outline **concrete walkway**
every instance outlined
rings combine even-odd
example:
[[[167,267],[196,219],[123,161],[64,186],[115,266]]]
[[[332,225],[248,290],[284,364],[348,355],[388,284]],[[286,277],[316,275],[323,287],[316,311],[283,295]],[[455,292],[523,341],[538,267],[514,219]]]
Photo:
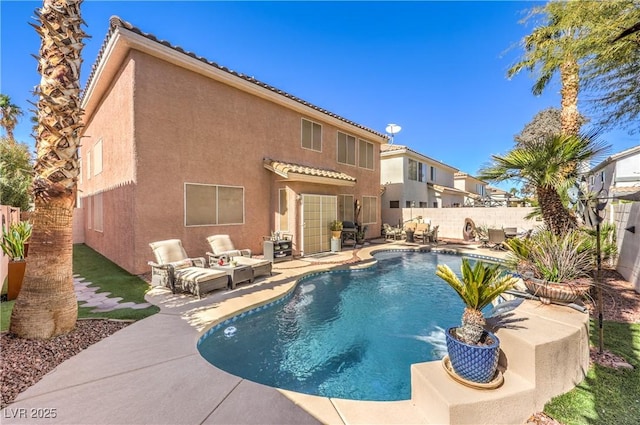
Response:
[[[137,322],[92,346],[63,363],[18,397],[14,403],[0,412],[3,424],[26,423],[93,424],[305,424],[320,423],[343,424],[367,423],[371,424],[426,423],[426,418],[410,401],[390,402],[362,402],[312,396],[279,390],[239,378],[214,367],[201,357],[196,347],[199,337],[214,324],[241,311],[280,297],[293,287],[297,277],[310,272],[344,266],[348,262],[353,267],[367,266],[374,262],[369,253],[375,250],[393,248],[410,248],[409,244],[399,243],[372,245],[356,251],[348,250],[318,259],[299,259],[274,265],[274,276],[258,279],[252,284],[240,285],[234,290],[213,292],[199,300],[187,294],[172,294],[165,289],[155,288],[146,295],[147,301],[160,307],[160,313]],[[477,252],[489,254],[487,250]]]

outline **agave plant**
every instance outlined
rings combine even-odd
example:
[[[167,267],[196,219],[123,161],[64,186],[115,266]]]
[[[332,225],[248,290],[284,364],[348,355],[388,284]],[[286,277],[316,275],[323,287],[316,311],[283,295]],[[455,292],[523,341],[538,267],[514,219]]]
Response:
[[[589,236],[579,231],[571,231],[559,236],[548,230],[541,230],[525,240],[513,239],[508,240],[506,244],[510,251],[507,257],[507,265],[521,274],[530,274],[535,278],[559,283],[572,281],[581,277],[589,276],[593,268],[593,253],[589,245]]]
[[[4,253],[6,255],[13,261],[20,261],[24,259],[25,255],[25,244],[31,235],[31,225],[27,222],[13,223],[8,230],[3,230],[2,238],[0,241],[0,247]]]
[[[437,268],[436,275],[444,280],[454,289],[466,306],[462,318],[462,325],[456,332],[459,339],[467,344],[478,345],[482,337],[486,322],[482,309],[488,305],[501,294],[515,285],[517,278],[504,272],[498,264],[490,264],[479,261],[472,267],[468,259],[463,259],[461,267],[462,281],[447,265],[439,264]]]

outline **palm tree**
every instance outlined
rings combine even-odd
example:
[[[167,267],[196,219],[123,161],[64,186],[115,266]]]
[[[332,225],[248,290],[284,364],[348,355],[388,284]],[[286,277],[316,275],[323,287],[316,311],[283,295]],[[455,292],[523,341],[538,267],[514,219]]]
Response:
[[[472,269],[468,259],[463,258],[461,267],[462,282],[458,277],[447,265],[441,264],[437,266],[436,275],[444,280],[454,289],[466,306],[462,318],[462,325],[457,332],[458,339],[467,344],[477,345],[481,339],[486,321],[481,310],[488,305],[498,296],[507,290],[513,287],[517,280],[514,276],[503,273],[499,264],[488,264],[478,261]]]
[[[567,231],[576,227],[577,223],[575,215],[565,207],[561,195],[569,187],[574,184],[578,176],[578,164],[588,161],[603,153],[609,148],[597,140],[598,132],[594,132],[583,136],[561,135],[550,136],[537,144],[517,146],[504,155],[492,155],[492,164],[480,170],[479,179],[499,182],[513,179],[532,186],[535,190],[544,222],[556,235],[560,235]]]
[[[42,77],[38,91],[38,126],[36,137],[36,148],[37,154],[33,190],[35,209],[32,216],[33,230],[25,279],[11,316],[10,331],[20,337],[43,339],[70,332],[75,326],[77,318],[77,302],[74,291],[72,276],[72,222],[78,172],[78,132],[82,125],[81,120],[79,72],[82,60],[81,51],[84,46],[83,39],[86,35],[81,28],[83,21],[80,15],[80,0],[44,0],[42,9],[36,12],[40,25],[35,27],[41,38],[40,56],[38,60],[38,69]]]
[[[14,142],[14,136],[13,131],[17,124],[18,116],[24,115],[22,109],[18,106],[12,103],[10,97],[4,94],[0,94],[0,125],[6,130],[7,138],[10,142]]]

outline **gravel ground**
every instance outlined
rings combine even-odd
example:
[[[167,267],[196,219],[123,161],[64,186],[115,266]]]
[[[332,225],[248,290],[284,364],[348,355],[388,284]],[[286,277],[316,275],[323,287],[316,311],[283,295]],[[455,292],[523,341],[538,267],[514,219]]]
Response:
[[[17,395],[36,383],[45,375],[59,364],[93,344],[127,326],[130,322],[103,320],[95,320],[79,320],[75,330],[68,334],[48,340],[28,340],[17,338],[10,334],[4,332],[0,338],[0,379],[1,409],[13,402]]]
[[[38,381],[60,363],[93,344],[127,326],[128,322],[101,320],[80,320],[73,332],[47,341],[31,340],[21,340],[7,333],[0,335],[0,388],[2,408],[13,402],[17,395]],[[604,270],[603,275],[604,288],[603,292],[604,312],[605,320],[624,322],[640,323],[640,298],[631,285],[623,279],[616,271]],[[608,352],[598,355],[596,350],[592,350],[592,360],[611,367],[624,367],[625,361]],[[527,424],[546,425],[560,424],[543,413],[539,412],[531,416]],[[592,314],[595,310],[592,302],[587,304]]]

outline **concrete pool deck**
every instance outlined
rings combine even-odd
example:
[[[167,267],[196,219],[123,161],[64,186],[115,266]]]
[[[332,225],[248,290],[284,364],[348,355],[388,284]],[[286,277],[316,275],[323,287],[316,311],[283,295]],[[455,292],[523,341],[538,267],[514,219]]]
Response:
[[[394,243],[368,245],[360,250],[348,250],[323,257],[301,259],[275,264],[273,276],[258,279],[252,284],[239,285],[234,291],[214,291],[201,299],[156,288],[147,293],[146,300],[162,308],[158,314],[137,322],[92,346],[63,363],[18,397],[15,402],[0,412],[3,424],[35,422],[37,414],[49,414],[49,418],[37,419],[37,423],[96,424],[356,424],[480,423],[486,414],[476,415],[469,403],[461,405],[460,400],[470,398],[472,404],[496,404],[507,409],[520,411],[521,423],[545,401],[548,393],[539,391],[540,384],[552,387],[553,391],[566,391],[564,382],[560,389],[552,381],[554,376],[538,375],[528,370],[532,355],[504,349],[509,364],[505,374],[505,386],[490,392],[467,388],[452,381],[438,362],[423,363],[412,367],[412,388],[419,379],[419,388],[414,388],[412,400],[393,402],[364,402],[320,397],[279,390],[239,378],[214,367],[202,358],[196,348],[197,341],[208,328],[226,318],[280,297],[291,289],[299,277],[307,273],[339,267],[363,267],[372,264],[371,252],[377,250],[418,248],[417,244]],[[544,329],[545,333],[572,343],[584,330],[579,313],[561,307],[545,306],[544,314],[539,311],[539,303],[527,302],[523,310],[532,324],[539,315],[541,323],[524,331],[500,332],[499,336],[507,345],[530,344],[532,350],[549,345],[534,331]],[[449,244],[437,248],[497,257],[505,254],[475,247]],[[572,382],[578,378],[576,370],[561,372]],[[511,415],[503,420],[494,417],[490,423],[514,423]],[[570,360],[584,367],[579,351]],[[563,325],[567,314],[572,317],[568,327]],[[549,350],[550,359],[560,347]],[[540,366],[544,368],[549,359],[544,357]]]

